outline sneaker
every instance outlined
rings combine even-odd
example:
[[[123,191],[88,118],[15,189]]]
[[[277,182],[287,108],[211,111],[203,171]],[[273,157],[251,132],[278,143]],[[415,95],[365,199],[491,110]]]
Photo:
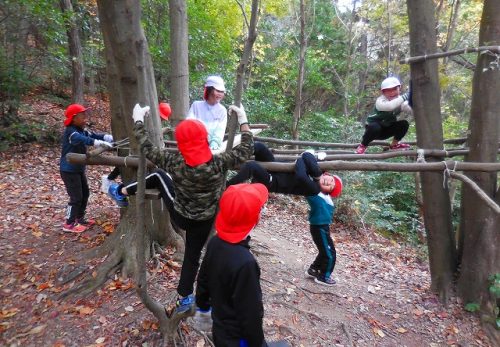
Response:
[[[81,218],[77,218],[76,222],[79,224],[88,228],[96,224],[96,221],[92,219]]]
[[[355,152],[357,154],[364,154],[367,148],[368,147],[361,144],[357,147],[357,148]]]
[[[397,143],[396,145],[392,145],[388,148],[391,150],[408,150],[410,147],[411,146],[405,143]]]
[[[191,294],[185,297],[179,297],[176,303],[175,313],[180,314],[180,313],[184,313],[190,311],[194,314],[195,312],[195,299],[193,295],[194,294]]]
[[[316,269],[310,267],[306,270],[305,275],[308,277],[313,279],[319,276],[320,275],[320,271]]]
[[[78,224],[80,223],[75,222],[73,223],[64,223],[63,226],[63,231],[67,232],[76,233],[80,233],[84,232],[87,228],[88,227]]]
[[[108,191],[108,195],[116,202],[119,207],[124,207],[128,206],[128,201],[126,196],[122,195],[120,191],[121,187],[122,186],[116,183],[112,183],[109,187]]]
[[[108,175],[102,175],[101,180],[101,189],[100,187],[101,192],[106,193],[104,194],[108,193],[110,185],[116,182],[113,181],[108,179]]]
[[[326,278],[322,276],[319,276],[314,279],[314,280],[316,283],[327,286],[334,286],[336,283],[336,281],[330,277]]]

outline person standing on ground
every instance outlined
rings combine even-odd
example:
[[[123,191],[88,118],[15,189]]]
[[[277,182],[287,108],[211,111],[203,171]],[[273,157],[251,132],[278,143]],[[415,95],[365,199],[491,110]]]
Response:
[[[202,122],[206,127],[208,134],[208,141],[211,150],[218,150],[221,148],[227,124],[227,109],[220,103],[224,97],[226,91],[223,79],[219,76],[212,75],[208,77],[205,83],[204,89],[203,100],[195,101],[192,104],[188,112],[187,119],[196,119]]]
[[[87,121],[86,112],[90,109],[78,104],[71,104],[66,108],[65,113],[66,118],[64,122],[65,128],[62,138],[62,146],[60,162],[60,174],[65,186],[70,199],[67,208],[65,222],[62,229],[67,232],[80,233],[84,231],[96,222],[91,219],[85,219],[86,209],[90,193],[87,178],[85,173],[86,169],[86,165],[82,164],[71,164],[66,159],[66,154],[71,153],[86,154],[87,150],[87,146],[98,146],[111,148],[113,139],[111,135],[107,134],[98,134],[85,130],[85,126]]]

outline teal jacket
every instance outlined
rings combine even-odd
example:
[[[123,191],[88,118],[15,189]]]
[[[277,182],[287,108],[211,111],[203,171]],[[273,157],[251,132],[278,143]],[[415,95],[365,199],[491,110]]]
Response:
[[[335,206],[330,196],[321,192],[319,194],[311,196],[307,196],[306,198],[310,206],[309,217],[309,223],[312,225],[328,225],[332,223]]]

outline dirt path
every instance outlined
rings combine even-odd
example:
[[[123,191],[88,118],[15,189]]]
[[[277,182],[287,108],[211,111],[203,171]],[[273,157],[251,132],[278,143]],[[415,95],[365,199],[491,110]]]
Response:
[[[265,332],[268,340],[285,339],[295,346],[488,346],[488,342],[479,326],[478,318],[462,310],[456,299],[452,299],[447,308],[440,305],[429,289],[429,275],[426,263],[419,260],[414,251],[372,234],[361,235],[337,225],[333,227],[337,251],[337,265],[333,274],[338,283],[333,287],[320,286],[304,276],[304,270],[315,257],[315,249],[308,232],[306,203],[298,198],[273,195],[259,226],[253,233],[253,248],[262,270],[262,284],[265,304]],[[73,285],[70,276],[77,276],[85,264],[91,273],[98,260],[84,264],[77,259],[84,251],[97,247],[118,222],[118,210],[107,196],[98,192],[100,175],[108,168],[91,166],[89,173],[92,195],[88,213],[100,223],[81,236],[63,233],[61,227],[67,198],[58,171],[59,148],[44,148],[40,146],[27,145],[0,154],[0,300],[0,346],[157,346],[160,338],[153,316],[142,306],[129,281],[112,278],[103,289],[85,300],[58,301],[57,294]],[[168,258],[173,250],[168,250],[159,263],[151,263],[150,292],[154,297],[166,304],[170,301],[178,278],[178,266]],[[187,346],[203,346],[203,339],[186,322],[183,326]]]

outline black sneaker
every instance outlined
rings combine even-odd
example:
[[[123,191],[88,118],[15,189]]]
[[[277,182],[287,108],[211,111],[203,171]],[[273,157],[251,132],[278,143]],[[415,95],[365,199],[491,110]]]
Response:
[[[316,269],[310,267],[306,270],[305,275],[309,278],[315,279],[320,275],[320,271]]]
[[[336,283],[336,281],[330,277],[326,278],[323,276],[319,276],[314,279],[314,280],[316,283],[327,286],[334,286]]]

